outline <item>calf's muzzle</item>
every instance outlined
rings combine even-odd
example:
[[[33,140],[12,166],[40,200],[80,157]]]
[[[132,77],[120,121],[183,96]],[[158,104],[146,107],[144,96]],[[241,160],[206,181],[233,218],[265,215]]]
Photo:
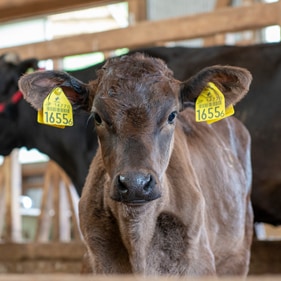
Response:
[[[153,175],[140,172],[127,172],[118,175],[114,178],[113,189],[111,196],[113,200],[129,204],[142,204],[156,199],[161,196],[159,188]]]

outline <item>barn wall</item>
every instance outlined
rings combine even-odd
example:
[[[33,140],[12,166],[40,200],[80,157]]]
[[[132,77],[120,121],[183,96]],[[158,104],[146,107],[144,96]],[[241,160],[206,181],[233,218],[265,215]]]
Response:
[[[150,20],[159,20],[168,18],[172,17],[176,17],[195,14],[200,13],[213,11],[220,0],[167,0],[163,1],[155,0],[147,0],[147,18]],[[231,2],[232,6],[241,6],[244,2],[245,6],[248,2],[266,2],[262,0],[232,0]]]
[[[147,0],[147,7],[148,9],[147,14],[149,20],[159,20],[167,18],[194,14],[204,12],[208,12],[214,10],[216,0],[200,0],[196,1],[178,0],[167,1],[151,0]]]

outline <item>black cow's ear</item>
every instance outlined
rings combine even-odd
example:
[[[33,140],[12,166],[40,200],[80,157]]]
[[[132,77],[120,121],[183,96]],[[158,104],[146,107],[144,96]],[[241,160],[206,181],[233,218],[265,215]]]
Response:
[[[18,74],[21,75],[25,74],[26,73],[28,69],[38,70],[39,66],[38,68],[38,60],[34,58],[29,58],[31,59],[27,59],[20,62],[17,66]]]
[[[38,71],[33,73],[22,76],[19,81],[19,87],[24,97],[34,108],[38,110],[42,109],[42,106],[45,99],[53,89],[57,87],[61,87],[68,98],[74,107],[74,108],[81,107],[87,110],[89,107],[89,90],[88,85],[80,81],[66,73],[61,71]]]
[[[215,66],[207,67],[202,70],[188,80],[181,83],[180,97],[182,105],[182,109],[186,108],[191,102],[195,102],[197,98],[209,82],[213,82],[217,87],[224,95],[225,99],[225,103],[226,109],[230,104],[234,105],[243,98],[248,91],[250,84],[252,80],[252,76],[249,71],[243,68],[230,66],[221,66],[217,65]]]

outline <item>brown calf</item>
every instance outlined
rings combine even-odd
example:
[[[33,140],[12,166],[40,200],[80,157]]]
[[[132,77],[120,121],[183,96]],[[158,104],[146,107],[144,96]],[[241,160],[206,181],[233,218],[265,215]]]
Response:
[[[75,107],[91,108],[100,145],[97,153],[92,162],[79,205],[81,230],[84,236],[93,272],[110,274],[121,273],[154,274],[203,275],[246,274],[248,270],[252,232],[252,210],[250,200],[251,173],[250,154],[250,140],[248,132],[240,122],[231,116],[212,125],[195,122],[194,102],[208,82],[212,81],[224,93],[226,107],[239,101],[247,93],[251,79],[250,73],[244,69],[227,66],[215,66],[206,68],[187,81],[181,82],[174,79],[171,72],[161,60],[150,58],[139,54],[109,60],[98,75],[98,79],[87,85],[62,72],[54,71],[38,72],[22,77],[19,84],[26,98],[37,109],[41,108],[43,101],[53,87],[61,86]]]

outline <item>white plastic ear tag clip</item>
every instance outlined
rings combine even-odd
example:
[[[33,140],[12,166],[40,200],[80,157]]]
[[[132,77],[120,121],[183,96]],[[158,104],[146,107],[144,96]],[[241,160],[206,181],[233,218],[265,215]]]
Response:
[[[40,123],[60,128],[65,128],[65,126],[73,126],[73,115],[72,106],[68,99],[61,88],[58,87],[53,89],[43,102],[43,106],[42,110],[38,111],[37,120]]]
[[[232,105],[225,109],[225,99],[223,93],[218,89],[214,83],[209,82],[198,97],[196,101],[195,108],[195,118],[196,122],[202,122],[206,121],[209,124],[213,123],[225,118],[234,114],[234,109]]]

